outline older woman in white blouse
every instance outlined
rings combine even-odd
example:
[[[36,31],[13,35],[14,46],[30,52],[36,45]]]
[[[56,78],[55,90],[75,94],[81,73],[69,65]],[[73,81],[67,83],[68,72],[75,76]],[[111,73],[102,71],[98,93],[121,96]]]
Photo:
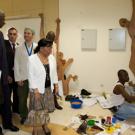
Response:
[[[56,65],[56,61],[53,55],[51,55],[52,49],[52,42],[48,41],[45,39],[41,39],[38,43],[38,45],[36,49],[35,50],[35,54],[29,57],[29,76],[28,76],[30,91],[30,106],[29,110],[30,112],[28,116],[28,120],[30,123],[30,124],[34,126],[33,130],[33,134],[35,135],[37,132],[36,128],[34,127],[38,126],[35,124],[41,125],[44,131],[44,134],[46,135],[50,135],[51,133],[49,129],[47,128],[47,124],[49,121],[49,117],[48,112],[50,112],[54,111],[55,108],[54,103],[54,98],[52,93],[55,88],[55,92],[57,92],[58,88],[57,87],[58,81]],[[33,116],[31,112],[35,112],[37,111],[40,115],[41,112],[41,114],[38,119],[37,116]],[[44,114],[45,111],[44,110],[46,110],[46,113]],[[31,120],[31,116],[33,117]],[[32,113],[35,114],[37,113]],[[35,119],[33,118],[36,117]]]

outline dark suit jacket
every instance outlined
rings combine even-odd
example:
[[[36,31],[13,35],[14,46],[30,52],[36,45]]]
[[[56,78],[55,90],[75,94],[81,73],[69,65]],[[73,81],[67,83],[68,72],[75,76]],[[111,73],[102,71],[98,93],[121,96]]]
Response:
[[[7,62],[6,51],[5,47],[4,38],[2,33],[0,30],[0,69],[2,72],[1,80],[0,81],[0,86],[2,84],[3,85],[7,85],[8,83],[7,77],[8,75],[8,67]],[[2,90],[0,87],[0,96],[2,95]],[[2,101],[2,97],[0,97],[0,99],[1,101],[0,102]]]
[[[9,41],[10,40],[5,40],[6,53],[8,65],[9,75],[12,76],[13,74],[14,60],[14,52]]]

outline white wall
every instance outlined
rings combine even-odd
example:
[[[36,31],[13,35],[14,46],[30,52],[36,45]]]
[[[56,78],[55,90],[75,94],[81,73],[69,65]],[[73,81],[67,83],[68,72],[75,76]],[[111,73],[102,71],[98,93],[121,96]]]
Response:
[[[60,48],[64,53],[65,59],[70,57],[74,58],[74,62],[70,67],[67,72],[67,74],[73,73],[78,75],[78,81],[75,83],[71,82],[70,85],[71,89],[79,89],[83,88],[94,91],[99,91],[104,90],[108,91],[112,89],[114,85],[117,80],[117,71],[122,68],[127,69],[129,72],[132,81],[134,79],[133,75],[129,70],[128,65],[130,56],[130,52],[131,42],[130,38],[127,33],[126,42],[126,51],[110,52],[108,46],[108,29],[113,28],[120,28],[118,21],[122,17],[130,18],[132,11],[132,5],[131,0],[59,0],[60,13],[60,17],[62,21],[61,24],[61,37]],[[81,28],[97,29],[98,33],[97,42],[97,51],[81,51]],[[104,88],[100,87],[104,84]]]
[[[2,31],[4,34],[4,38],[7,39],[8,39],[7,35],[8,33],[8,29],[12,27],[15,27],[18,31],[18,36],[17,41],[20,45],[21,44],[24,42],[24,29],[27,28],[32,28],[35,32],[34,41],[37,42],[40,38],[40,24],[41,20],[38,16],[37,18],[33,18],[19,19],[6,20],[6,23],[2,29]]]

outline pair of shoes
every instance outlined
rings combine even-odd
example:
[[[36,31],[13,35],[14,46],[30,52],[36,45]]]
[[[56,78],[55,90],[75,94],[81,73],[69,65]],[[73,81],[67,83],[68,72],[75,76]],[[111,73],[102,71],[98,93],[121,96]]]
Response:
[[[4,124],[3,128],[5,129],[9,129],[11,131],[15,132],[19,131],[19,128],[15,126],[12,124],[8,125],[5,126]]]
[[[83,95],[87,96],[91,95],[91,93],[84,89],[81,90],[81,95]]]
[[[20,121],[21,124],[23,125],[25,123],[26,119],[26,117],[22,117]]]

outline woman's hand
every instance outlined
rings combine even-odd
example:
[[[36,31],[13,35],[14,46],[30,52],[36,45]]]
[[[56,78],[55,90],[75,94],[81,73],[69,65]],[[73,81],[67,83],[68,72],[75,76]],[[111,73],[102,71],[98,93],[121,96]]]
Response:
[[[41,98],[41,95],[38,90],[36,90],[34,91],[35,97],[35,99],[38,100]]]
[[[58,92],[58,84],[54,84],[54,94],[57,94]]]
[[[19,86],[23,86],[24,84],[25,83],[21,80],[22,81],[18,81],[17,83]]]

